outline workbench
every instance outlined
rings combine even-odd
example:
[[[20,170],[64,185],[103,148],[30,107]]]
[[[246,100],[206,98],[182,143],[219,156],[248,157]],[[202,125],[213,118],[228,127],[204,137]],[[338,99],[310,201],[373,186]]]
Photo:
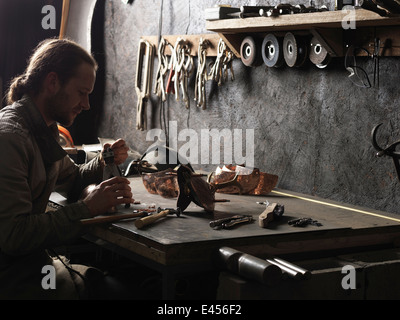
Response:
[[[94,224],[86,238],[95,243],[115,251],[160,272],[163,278],[163,298],[173,298],[176,275],[215,269],[215,257],[220,247],[227,246],[258,257],[264,258],[271,255],[278,256],[285,256],[323,252],[358,249],[369,247],[392,247],[397,245],[400,238],[400,219],[397,215],[323,199],[316,197],[278,189],[274,189],[271,193],[265,196],[235,195],[216,193],[216,199],[226,199],[230,202],[216,202],[214,213],[208,213],[192,202],[180,217],[170,215],[142,229],[136,229],[134,219],[105,224]],[[169,199],[147,192],[140,177],[131,177],[130,180],[135,200],[140,200],[140,205],[132,205],[129,209],[119,208],[121,212],[131,213],[135,207],[144,207],[148,206],[176,208],[176,198]],[[266,200],[284,205],[285,210],[281,220],[270,222],[267,228],[261,228],[258,223],[258,217],[267,206],[258,203]],[[208,225],[210,221],[235,214],[253,215],[254,222],[239,225],[232,229],[215,230]],[[294,227],[286,223],[291,219],[307,217],[318,221],[322,226],[310,225],[303,227]]]

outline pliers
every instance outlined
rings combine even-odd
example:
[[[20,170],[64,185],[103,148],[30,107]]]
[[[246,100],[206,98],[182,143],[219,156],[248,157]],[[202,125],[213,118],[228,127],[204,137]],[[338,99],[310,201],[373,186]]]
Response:
[[[210,227],[216,230],[223,229],[228,229],[239,224],[253,221],[253,217],[250,215],[233,215],[235,216],[231,216],[231,217],[214,220],[209,223]]]

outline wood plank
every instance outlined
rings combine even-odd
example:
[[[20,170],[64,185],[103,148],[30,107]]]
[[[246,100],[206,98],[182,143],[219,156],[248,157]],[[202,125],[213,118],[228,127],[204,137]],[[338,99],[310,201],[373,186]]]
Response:
[[[176,42],[179,37],[185,40],[190,48],[190,55],[197,56],[199,43],[201,38],[204,40],[208,40],[210,46],[208,47],[206,52],[207,56],[216,56],[218,51],[218,43],[220,39],[220,35],[213,33],[207,34],[185,35],[161,35],[165,40],[174,47]],[[148,41],[155,46],[156,54],[158,54],[158,36],[142,36],[141,38]],[[171,55],[171,51],[169,46],[166,46],[165,53],[167,55]]]

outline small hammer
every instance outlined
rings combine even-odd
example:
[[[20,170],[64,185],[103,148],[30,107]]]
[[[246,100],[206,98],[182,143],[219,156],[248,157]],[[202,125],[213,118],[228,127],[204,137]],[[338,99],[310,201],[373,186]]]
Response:
[[[159,208],[157,209],[157,213],[142,218],[135,221],[135,226],[139,229],[143,228],[143,227],[153,223],[160,219],[161,218],[166,216],[169,214],[176,214],[178,218],[181,214],[181,209],[178,207],[177,209],[167,208],[163,209]]]

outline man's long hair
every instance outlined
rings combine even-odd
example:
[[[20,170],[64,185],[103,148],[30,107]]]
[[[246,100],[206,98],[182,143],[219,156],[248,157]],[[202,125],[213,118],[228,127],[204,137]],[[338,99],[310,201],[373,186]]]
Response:
[[[78,67],[84,62],[88,63],[93,66],[97,71],[97,64],[93,57],[82,47],[73,41],[66,39],[48,39],[41,42],[35,49],[29,60],[29,63],[24,73],[14,78],[11,82],[7,95],[7,103],[11,104],[16,101],[21,99],[24,94],[30,94],[34,96],[39,93],[44,79],[49,72],[56,72],[62,85],[66,83],[70,78],[74,76]]]

